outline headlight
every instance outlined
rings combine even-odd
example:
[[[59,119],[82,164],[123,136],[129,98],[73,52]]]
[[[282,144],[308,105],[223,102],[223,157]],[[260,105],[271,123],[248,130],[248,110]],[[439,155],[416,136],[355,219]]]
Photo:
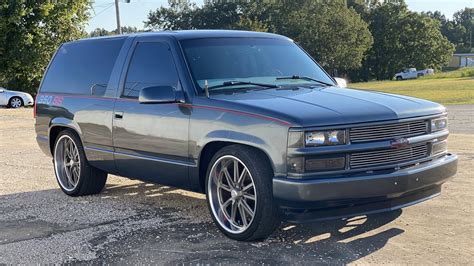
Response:
[[[431,132],[434,132],[443,130],[447,129],[447,127],[448,121],[446,117],[441,117],[443,118],[439,118],[433,119],[431,121]]]
[[[317,131],[305,132],[305,145],[308,146],[320,146],[337,145],[341,145],[346,143],[345,130],[331,130],[327,131]]]

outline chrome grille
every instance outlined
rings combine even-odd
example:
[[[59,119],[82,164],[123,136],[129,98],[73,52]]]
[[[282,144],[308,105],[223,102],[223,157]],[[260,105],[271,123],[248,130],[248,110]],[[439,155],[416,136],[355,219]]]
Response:
[[[350,140],[354,143],[359,142],[363,142],[383,140],[399,138],[404,137],[409,137],[421,135],[426,134],[428,129],[428,125],[426,120],[420,120],[414,121],[401,123],[380,125],[370,126],[351,128],[349,131]]]
[[[394,165],[406,162],[413,161],[424,158],[428,157],[428,144],[420,144],[400,149],[395,149],[372,151],[366,152],[354,153],[350,155],[350,165],[351,169],[365,168],[376,167],[386,165]]]

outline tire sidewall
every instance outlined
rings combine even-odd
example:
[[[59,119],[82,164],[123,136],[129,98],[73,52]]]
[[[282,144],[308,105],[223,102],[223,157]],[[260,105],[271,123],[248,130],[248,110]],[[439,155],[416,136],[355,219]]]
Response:
[[[53,160],[53,165],[57,183],[63,192],[69,196],[73,196],[77,195],[80,191],[85,179],[85,175],[87,170],[87,163],[82,144],[80,140],[75,133],[70,130],[65,130],[60,133],[56,139],[54,147]],[[80,160],[80,172],[78,184],[76,186],[73,190],[67,190],[64,188],[59,180],[58,174],[56,168],[56,156],[55,156],[58,144],[60,139],[65,136],[69,137],[73,141],[77,148],[79,153]]]
[[[208,166],[206,173],[205,188],[207,205],[212,218],[214,222],[222,233],[231,238],[240,241],[249,239],[257,229],[262,218],[263,214],[263,209],[267,205],[273,202],[268,202],[269,196],[272,197],[271,185],[269,188],[267,183],[265,182],[264,178],[270,178],[264,174],[261,168],[265,167],[265,165],[257,165],[257,162],[253,162],[247,155],[247,154],[240,149],[228,149],[229,146],[222,149],[215,154]],[[236,234],[228,231],[222,227],[217,219],[214,215],[211,205],[209,197],[208,184],[210,176],[210,171],[218,159],[229,154],[239,159],[248,169],[253,179],[257,196],[257,202],[255,215],[250,226],[245,231]]]

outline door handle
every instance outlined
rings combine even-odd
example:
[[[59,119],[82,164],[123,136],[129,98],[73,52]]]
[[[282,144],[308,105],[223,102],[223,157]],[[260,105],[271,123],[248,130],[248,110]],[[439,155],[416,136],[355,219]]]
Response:
[[[123,112],[115,112],[114,114],[114,118],[117,119],[122,119],[123,117]]]

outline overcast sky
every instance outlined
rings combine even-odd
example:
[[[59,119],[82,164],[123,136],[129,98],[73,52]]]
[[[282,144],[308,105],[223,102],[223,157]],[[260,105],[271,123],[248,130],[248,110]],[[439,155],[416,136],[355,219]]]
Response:
[[[145,21],[150,10],[154,10],[163,5],[167,5],[167,0],[131,0],[130,4],[122,2],[120,4],[121,22],[122,26],[134,26],[138,28],[143,28],[144,24],[143,21]],[[440,11],[449,18],[457,11],[466,7],[474,8],[474,0],[406,0],[407,3],[410,9],[414,11]],[[114,0],[95,0],[94,8],[95,14],[93,13],[86,30],[89,32],[97,28],[104,28],[108,30],[112,30],[116,28]],[[203,0],[197,0],[196,3],[202,4]]]

